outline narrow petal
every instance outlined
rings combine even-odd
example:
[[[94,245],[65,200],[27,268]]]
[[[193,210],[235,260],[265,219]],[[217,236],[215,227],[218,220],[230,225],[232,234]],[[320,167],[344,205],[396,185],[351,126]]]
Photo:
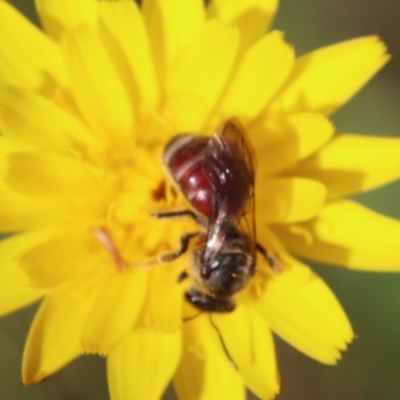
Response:
[[[314,111],[322,112],[327,115],[331,114],[353,97],[379,69],[389,61],[384,44],[375,36],[371,36],[351,40],[336,44],[314,51],[299,58],[295,63],[292,74],[285,87],[272,106],[270,110],[280,110],[285,112]]]
[[[4,232],[13,232],[36,228],[47,227],[50,225],[56,226],[66,222],[67,207],[59,202],[44,199],[40,199],[14,192],[6,189],[0,192],[0,230]]]
[[[27,194],[40,197],[59,198],[67,199],[73,203],[77,202],[75,196],[90,196],[94,196],[99,192],[99,188],[98,184],[79,161],[67,156],[60,156],[52,153],[38,152],[21,152],[12,153],[8,158],[10,165],[6,179],[8,184],[15,189]]]
[[[56,40],[59,41],[62,34],[66,29],[71,29],[75,28],[81,24],[86,24],[94,28],[97,21],[97,4],[96,0],[63,1],[61,2],[57,0],[35,0],[36,9],[40,17],[43,26],[47,34],[51,36]]]
[[[92,291],[86,287],[76,284],[58,289],[47,296],[36,315],[30,330],[25,347],[23,359],[23,383],[26,385],[39,382],[62,367],[73,359],[84,352],[80,344],[80,337],[85,320],[88,318],[88,311],[93,300]]]
[[[17,143],[24,147],[29,146],[46,150],[60,151],[69,151],[72,145],[83,144],[88,144],[92,147],[99,147],[99,143],[95,139],[91,132],[77,119],[50,101],[37,94],[24,90],[13,88],[0,88],[0,128],[3,134]]]
[[[99,268],[104,260],[104,253],[94,235],[92,235],[89,229],[80,231],[78,227],[72,231],[55,236],[32,249],[21,256],[21,265],[28,275],[34,287],[43,288],[48,288],[65,283],[73,279],[82,278],[89,275]]]
[[[142,14],[147,28],[154,59],[154,63],[156,67],[161,87],[165,88],[168,74],[173,67],[173,62],[184,49],[191,43],[202,27],[204,23],[204,6],[202,0],[142,0]]]
[[[44,240],[47,236],[48,232],[44,233],[39,231],[19,234],[0,241],[0,257],[1,261],[0,270],[0,315],[3,315],[28,305],[42,297],[45,293],[45,291],[32,288],[29,282],[28,277],[19,265],[18,257],[22,251],[26,251]]]
[[[334,128],[328,119],[316,113],[300,113],[276,118],[266,118],[248,128],[248,133],[256,152],[258,163],[257,175],[265,177],[291,167],[317,150],[327,142],[332,136],[334,132]]]
[[[139,331],[135,331],[126,338],[123,343],[109,354],[107,361],[108,378],[111,397],[114,400],[127,400],[136,399],[159,400],[169,383],[177,367],[180,358],[181,348],[181,332],[177,331],[169,333],[144,330]]]
[[[240,376],[230,363],[227,356],[223,350],[223,346],[218,336],[217,332],[210,323],[208,315],[201,315],[183,324],[184,344],[182,358],[180,364],[174,378],[174,387],[179,399],[184,400],[188,399],[195,400],[221,399],[222,400],[243,400],[246,398],[245,393],[245,389]]]
[[[101,21],[106,28],[107,35],[105,41],[108,51],[112,54],[115,61],[115,65],[120,67],[119,71],[126,85],[130,83],[129,93],[132,99],[136,101],[140,107],[154,107],[158,104],[160,95],[156,73],[149,42],[142,16],[138,6],[135,1],[119,1],[117,2],[99,2],[98,4]]]
[[[234,312],[226,314],[218,314],[211,316],[219,330],[229,353],[237,367],[239,372],[243,379],[246,386],[261,399],[273,399],[279,391],[280,385],[276,362],[273,339],[270,329],[265,320],[256,311],[249,307],[243,306],[238,306]]]
[[[101,42],[95,32],[86,26],[81,26],[77,30],[67,32],[62,41],[65,60],[70,77],[73,96],[86,120],[99,137],[104,138],[109,142],[123,144],[127,141],[127,137],[133,133],[134,109],[129,97],[123,84],[116,72]]]
[[[48,38],[37,28],[5,1],[0,1],[0,74],[3,84],[50,93],[55,81],[62,86],[66,86],[66,74],[64,68],[60,51],[56,44]]]
[[[400,271],[400,263],[398,255],[399,245],[400,225],[399,221],[379,214],[363,206],[351,201],[338,201],[325,206],[318,217],[310,221],[286,227],[273,228],[289,250],[298,255],[316,261],[331,264],[337,264],[355,269],[381,272]]]
[[[210,21],[203,26],[205,27],[191,44],[184,55],[176,63],[169,74],[166,92],[165,107],[163,113],[166,119],[174,125],[175,131],[200,131],[204,124],[205,120],[220,99],[234,65],[239,37],[237,30],[226,26],[217,21]]]
[[[180,329],[182,322],[182,308],[184,297],[185,286],[177,282],[177,278],[181,272],[185,270],[185,266],[181,261],[173,267],[169,265],[161,265],[150,272],[148,287],[143,313],[140,324],[150,328],[168,332]]]
[[[400,139],[398,138],[364,136],[348,134],[342,134],[334,137],[329,144],[309,158],[296,166],[296,175],[304,176],[319,180],[327,186],[329,199],[334,199],[375,188],[400,178]]]
[[[7,173],[9,166],[8,159],[9,155],[16,151],[20,150],[20,147],[2,135],[0,137],[0,186],[1,190],[6,189],[4,190],[9,190],[8,186],[4,183],[4,179]]]
[[[240,30],[242,46],[245,48],[249,47],[266,33],[275,15],[278,4],[278,0],[243,0],[239,1],[235,0],[211,0],[208,6],[208,16],[211,18],[217,18],[226,23],[238,26]]]
[[[262,296],[256,307],[259,312],[266,318],[272,329],[276,333],[289,343],[300,351],[321,362],[328,364],[335,364],[340,357],[340,352],[346,349],[347,345],[354,337],[350,324],[342,308],[334,295],[327,285],[305,265],[291,258],[291,264],[281,273],[269,280]]]
[[[144,269],[131,270],[124,273],[118,273],[108,268],[117,268],[111,264],[106,266],[106,271],[101,280],[97,282],[97,294],[95,298],[93,309],[90,312],[91,317],[86,321],[82,337],[82,345],[85,351],[92,353],[107,354],[126,339],[139,315],[144,303],[148,276],[148,271]]]
[[[258,179],[259,184],[255,186],[261,189],[256,192],[257,216],[257,220],[270,223],[287,223],[307,220],[316,216],[320,211],[325,201],[326,195],[326,189],[323,184],[315,180],[300,178],[275,178],[266,180]]]
[[[292,67],[294,60],[294,54],[293,49],[284,42],[282,32],[274,31],[264,37],[250,48],[245,54],[218,108],[218,120],[224,120],[234,116],[238,118],[244,123],[253,119],[258,116],[278,90],[286,79]]]

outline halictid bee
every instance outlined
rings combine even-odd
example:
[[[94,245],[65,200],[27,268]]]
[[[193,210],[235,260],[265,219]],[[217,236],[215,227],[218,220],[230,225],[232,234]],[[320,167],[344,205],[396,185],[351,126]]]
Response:
[[[231,312],[235,307],[233,296],[245,287],[254,275],[256,267],[256,251],[259,251],[273,268],[277,267],[276,261],[256,240],[254,210],[255,206],[254,187],[255,178],[252,155],[243,130],[235,120],[227,120],[218,133],[210,137],[188,133],[175,136],[165,147],[163,158],[165,166],[175,184],[191,204],[192,208],[175,211],[157,212],[152,215],[157,218],[171,218],[185,216],[193,218],[199,225],[199,231],[182,235],[180,250],[159,257],[159,262],[168,262],[177,258],[187,251],[190,241],[195,239],[195,246],[191,273],[193,284],[186,293],[186,299],[200,310],[215,312]],[[187,277],[189,273],[185,272],[180,276],[179,282]]]

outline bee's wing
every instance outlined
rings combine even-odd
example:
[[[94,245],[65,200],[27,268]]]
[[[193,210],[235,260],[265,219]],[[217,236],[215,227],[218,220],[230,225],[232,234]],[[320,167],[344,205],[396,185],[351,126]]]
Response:
[[[224,228],[226,224],[234,225],[237,229],[248,241],[248,248],[255,253],[255,207],[254,184],[254,156],[243,129],[235,120],[228,120],[223,126],[219,134],[217,133],[211,138],[205,151],[208,152],[207,159],[212,160],[215,166],[209,178],[215,190],[212,201],[212,212],[210,218],[207,240],[210,244],[208,254],[217,253],[224,244]],[[228,167],[229,173],[225,172]]]
[[[235,160],[235,163],[239,166],[237,174],[235,178],[239,187],[244,193],[241,205],[236,212],[231,213],[230,217],[235,223],[240,232],[246,236],[248,240],[248,247],[255,253],[256,240],[255,223],[255,165],[256,161],[254,149],[253,149],[245,131],[238,121],[231,119],[225,123],[221,132],[221,139],[226,145]]]

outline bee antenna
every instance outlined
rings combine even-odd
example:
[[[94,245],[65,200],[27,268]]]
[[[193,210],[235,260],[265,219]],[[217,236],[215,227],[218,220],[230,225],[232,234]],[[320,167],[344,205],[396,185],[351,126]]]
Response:
[[[209,316],[210,323],[217,333],[224,352],[229,361],[233,368],[237,370],[239,369],[229,352],[226,345],[224,341],[221,333],[219,329],[213,320],[211,314],[208,314]]]

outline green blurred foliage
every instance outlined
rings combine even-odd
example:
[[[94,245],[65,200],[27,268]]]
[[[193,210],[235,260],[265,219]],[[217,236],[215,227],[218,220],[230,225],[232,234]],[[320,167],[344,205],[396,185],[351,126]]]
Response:
[[[400,274],[383,274],[354,272],[343,269],[313,265],[316,272],[325,279],[340,300],[350,319],[357,337],[336,368],[317,364],[278,340],[278,354],[283,384],[279,400],[357,400],[400,399]],[[293,44],[299,55],[317,48],[359,36],[376,34],[387,44],[393,59],[383,70],[344,107],[332,117],[338,132],[391,136],[400,136],[400,114],[398,110],[400,102],[400,29],[398,22],[400,3],[389,0],[378,1],[352,0],[321,1],[313,0],[283,0],[274,27],[284,31],[286,40]],[[400,183],[396,182],[382,188],[353,197],[358,201],[383,214],[400,218]],[[399,263],[400,259],[400,241],[399,237]]]

